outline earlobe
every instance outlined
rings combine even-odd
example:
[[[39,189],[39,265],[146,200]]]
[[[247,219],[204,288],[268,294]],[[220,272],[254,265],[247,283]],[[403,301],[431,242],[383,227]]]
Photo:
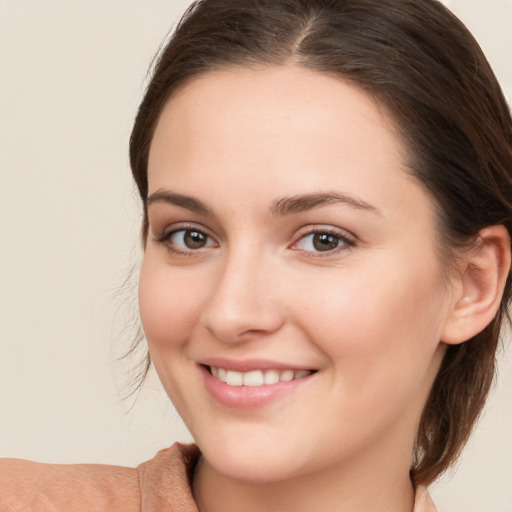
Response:
[[[499,308],[506,281],[510,271],[511,258],[510,239],[507,229],[502,225],[486,227],[480,232],[475,246],[470,249],[464,258],[461,271],[458,296],[454,298],[454,304],[443,330],[441,341],[447,344],[458,344],[468,340],[483,330],[494,318]]]

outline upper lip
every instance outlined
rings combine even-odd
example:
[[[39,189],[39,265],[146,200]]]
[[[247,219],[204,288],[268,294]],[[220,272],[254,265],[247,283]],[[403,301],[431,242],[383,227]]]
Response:
[[[197,361],[202,365],[241,372],[246,372],[254,370],[267,370],[271,369],[278,370],[292,370],[296,371],[301,370],[315,370],[309,366],[290,364],[268,359],[252,359],[238,360],[213,357]]]

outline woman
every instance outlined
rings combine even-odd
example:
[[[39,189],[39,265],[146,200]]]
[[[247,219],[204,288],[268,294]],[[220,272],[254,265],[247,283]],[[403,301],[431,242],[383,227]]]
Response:
[[[38,504],[64,508],[71,503],[103,509],[198,510],[434,510],[424,488],[452,463],[464,443],[483,404],[492,379],[499,329],[509,300],[512,133],[509,111],[490,69],[472,37],[440,4],[430,1],[271,1],[207,0],[192,6],[161,55],[132,131],[131,164],[144,206],[143,236],[144,252],[140,283],[140,310],[151,358],[165,388],[200,447],[173,447],[135,471],[117,468],[52,467],[53,476],[47,479],[48,468],[13,461],[5,464],[26,474],[13,499],[22,501],[36,481],[44,491]],[[61,490],[80,480],[67,499]]]

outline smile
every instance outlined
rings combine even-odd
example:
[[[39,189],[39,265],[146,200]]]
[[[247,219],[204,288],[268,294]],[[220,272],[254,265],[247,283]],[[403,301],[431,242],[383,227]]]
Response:
[[[288,369],[284,370],[271,369],[263,370],[253,370],[246,372],[241,372],[218,367],[210,366],[210,373],[217,379],[230,386],[247,386],[251,387],[272,385],[281,382],[288,382],[304,378],[312,374],[312,370],[292,370]]]
[[[288,396],[294,396],[305,386],[314,385],[320,372],[316,369],[295,368],[278,366],[287,366],[280,363],[274,364],[269,361],[256,360],[240,362],[226,361],[225,363],[219,360],[218,362],[204,362],[198,365],[204,380],[205,388],[216,403],[226,407],[238,409],[257,409],[271,404]]]

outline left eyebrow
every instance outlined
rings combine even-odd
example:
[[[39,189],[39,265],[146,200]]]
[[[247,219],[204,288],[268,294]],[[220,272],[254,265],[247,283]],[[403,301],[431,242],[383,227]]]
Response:
[[[193,197],[181,194],[172,193],[172,192],[160,189],[150,195],[147,200],[147,204],[148,208],[151,204],[158,203],[163,203],[170,204],[184,208],[203,215],[212,215],[211,209],[201,201]]]
[[[360,210],[368,211],[382,216],[381,210],[361,199],[348,194],[335,192],[324,192],[322,193],[307,194],[281,198],[275,201],[271,207],[270,211],[273,216],[283,216],[291,214],[298,213],[319,207],[335,203],[340,203],[351,207]]]

